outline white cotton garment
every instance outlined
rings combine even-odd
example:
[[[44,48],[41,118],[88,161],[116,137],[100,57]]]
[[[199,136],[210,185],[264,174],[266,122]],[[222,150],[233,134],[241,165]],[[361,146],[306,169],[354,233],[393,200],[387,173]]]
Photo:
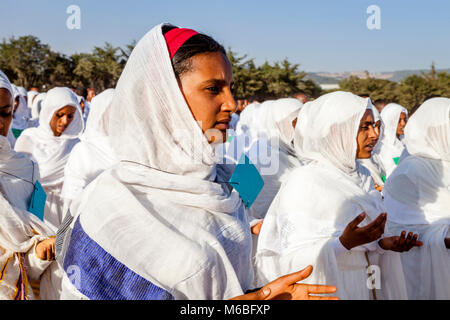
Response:
[[[117,163],[116,159],[107,136],[103,127],[102,117],[104,113],[111,104],[114,94],[114,89],[107,89],[92,99],[91,110],[84,133],[80,137],[80,141],[73,149],[70,155],[65,168],[64,181],[62,192],[62,197],[68,200],[76,199],[84,188],[102,172]]]
[[[11,96],[11,105],[13,109],[14,107],[14,92],[11,84],[9,81],[8,77],[0,70],[0,88],[2,88],[6,89],[10,92]],[[14,147],[16,139],[15,138],[12,132],[12,126],[11,124],[8,133],[7,138],[12,148]]]
[[[378,162],[374,151],[371,157],[367,159],[357,159],[357,161],[370,171],[371,176],[375,184],[379,186],[383,186],[384,182],[382,178],[383,174],[383,169],[380,164],[380,160]],[[371,103],[371,108],[373,115],[375,125],[378,121],[381,121],[381,117],[379,111]],[[383,135],[383,125],[380,126],[379,140]]]
[[[46,192],[47,196],[44,221],[56,232],[62,220],[63,201],[60,195],[61,190],[64,180],[64,169],[71,151],[75,144],[79,142],[78,138],[82,133],[84,126],[82,119],[81,110],[78,104],[75,94],[68,88],[57,87],[49,90],[43,103],[40,115],[40,125],[36,128],[30,128],[23,131],[20,137],[16,140],[15,150],[29,155],[34,161],[38,163],[40,174],[40,182]],[[66,106],[72,106],[76,108],[73,120],[64,132],[59,137],[55,136],[50,126],[50,122],[55,112]]]
[[[63,262],[66,268],[63,298],[116,299],[156,299],[154,295],[135,295],[134,283],[109,281],[107,277],[121,277],[121,273],[115,268],[110,268],[108,263],[119,262],[122,271],[137,277],[143,283],[142,290],[155,286],[162,288],[173,299],[226,299],[242,294],[251,284],[253,277],[251,262],[251,234],[242,202],[237,192],[226,187],[225,180],[217,165],[213,150],[191,113],[178,86],[162,31],[159,24],[142,38],[133,51],[118,82],[110,108],[102,116],[107,119],[105,128],[115,155],[120,163],[99,175],[82,193],[79,200],[73,201],[70,209],[74,219]],[[96,270],[91,270],[81,262],[88,258],[78,250],[93,240],[97,251],[109,258]],[[69,282],[72,267],[81,269],[81,283]],[[90,272],[100,275],[101,286],[96,285],[96,277]],[[95,255],[89,257],[90,261],[97,259]]]
[[[336,242],[349,222],[362,212],[366,212],[367,216],[359,226],[365,226],[384,211],[381,195],[374,189],[369,171],[356,162],[357,135],[361,118],[370,104],[370,100],[347,92],[334,92],[321,97],[304,105],[299,113],[294,138],[296,152],[303,165],[293,170],[289,178],[283,183],[266,216],[259,237],[255,261],[256,269],[256,287],[282,275],[300,270],[311,264],[314,268],[312,275],[304,280],[305,283],[335,285],[338,289],[335,295],[342,299],[375,299],[374,293],[367,285],[367,266],[374,264],[381,268],[380,282],[381,289],[376,289],[376,299],[406,299],[406,290],[399,256],[395,253],[384,251],[374,242],[337,254]]]
[[[399,158],[404,150],[404,143],[398,138],[396,133],[401,113],[403,113],[408,117],[408,111],[400,105],[395,103],[390,103],[384,107],[380,114],[382,121],[383,130],[382,131],[379,140],[373,153],[372,158],[383,171],[384,176],[387,178],[397,166],[393,158]]]
[[[432,98],[423,103],[410,119],[405,129],[405,144],[409,155],[402,159],[397,168],[387,180],[385,186],[385,205],[389,213],[388,217],[398,229],[410,228],[419,234],[419,240],[425,243],[422,247],[413,249],[401,255],[407,281],[408,295],[410,299],[450,299],[450,251],[445,247],[444,238],[450,236],[449,230],[450,222],[450,98]]]

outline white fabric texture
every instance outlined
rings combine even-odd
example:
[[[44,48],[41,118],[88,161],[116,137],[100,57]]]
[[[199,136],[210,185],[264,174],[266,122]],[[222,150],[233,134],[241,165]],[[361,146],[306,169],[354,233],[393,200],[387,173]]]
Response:
[[[86,128],[80,139],[81,140],[73,149],[70,155],[65,168],[64,181],[63,189],[61,194],[63,198],[70,200],[77,198],[81,191],[102,172],[117,163],[116,159],[103,126],[102,116],[110,105],[114,95],[114,89],[108,89],[96,96],[92,99],[90,116],[87,121]]]
[[[267,140],[271,149],[271,153],[270,160],[278,162],[276,171],[270,174],[265,174],[261,167],[264,165],[265,160],[254,161],[262,176],[264,183],[262,190],[249,210],[250,214],[254,217],[260,219],[264,218],[283,181],[287,178],[292,170],[301,164],[296,156],[293,144],[294,132],[293,122],[297,117],[299,111],[303,105],[299,100],[290,98],[284,98],[278,100],[262,103],[267,105],[265,120],[265,129],[260,130],[258,138],[259,142]],[[259,148],[255,151],[258,158],[259,158],[258,152],[264,152],[265,148]],[[252,149],[249,154],[253,154]]]
[[[14,98],[15,100],[18,96],[19,98],[19,104],[13,115],[13,119],[12,128],[14,129],[23,130],[27,128],[28,128],[28,124],[29,114],[26,102],[24,98],[20,93],[19,89],[14,85],[12,85],[13,92]]]
[[[111,106],[104,114],[107,134],[116,157],[122,162],[103,173],[87,186],[80,199],[72,203],[71,212],[79,221],[85,232],[106,251],[140,276],[167,291],[176,299],[226,299],[243,293],[251,284],[253,277],[251,262],[251,234],[242,202],[235,190],[231,191],[218,182],[225,181],[216,163],[213,150],[191,113],[178,86],[162,31],[159,24],[143,37],[134,49],[118,82]],[[66,286],[62,289],[69,295],[75,289]]]
[[[45,213],[44,220],[55,232],[62,221],[62,216],[63,202],[60,196],[62,185],[64,181],[64,169],[70,153],[75,144],[79,141],[78,137],[82,133],[84,126],[80,109],[75,95],[70,89],[58,87],[52,89],[48,92],[43,104],[40,116],[40,125],[36,128],[30,128],[22,132],[21,136],[16,140],[15,151],[22,152],[28,154],[32,159],[38,163],[40,174],[40,182],[47,194]],[[64,132],[59,137],[55,136],[50,126],[50,121],[56,111],[57,111],[65,106],[72,106],[76,108],[73,120]]]
[[[388,218],[395,223],[397,229],[411,228],[419,234],[419,239],[425,244],[420,248],[415,248],[401,256],[407,282],[408,295],[409,299],[450,299],[450,253],[444,243],[444,238],[449,237],[450,215],[450,98],[432,98],[423,103],[413,115],[405,128],[405,144],[409,155],[402,159],[397,168],[387,180],[385,186],[385,204],[389,214]]]
[[[255,261],[257,271],[255,285],[274,280],[278,276],[300,270],[311,264],[314,268],[312,275],[304,282],[338,286],[336,295],[342,299],[372,299],[372,291],[367,288],[367,266],[373,264],[381,267],[381,289],[376,291],[377,299],[406,299],[406,291],[399,256],[392,252],[379,253],[377,241],[353,249],[342,255],[336,256],[335,242],[350,221],[362,212],[366,212],[367,216],[360,226],[366,225],[384,211],[381,196],[373,187],[369,171],[355,161],[357,145],[356,139],[361,119],[371,101],[346,92],[333,92],[305,104],[299,113],[295,132],[294,143],[297,154],[302,159],[303,165],[293,170],[290,176],[281,187],[271,206],[261,229]]]
[[[46,93],[38,93],[34,99],[31,105],[31,114],[32,120],[34,120],[37,127],[39,124],[39,115],[42,108],[42,104],[46,96]]]
[[[382,170],[387,179],[396,167],[396,165],[393,159],[401,156],[404,149],[404,143],[398,138],[396,133],[401,113],[404,113],[408,118],[408,111],[400,105],[395,103],[390,103],[384,107],[380,114],[382,121],[383,130],[382,131],[379,140],[373,153],[373,159]]]

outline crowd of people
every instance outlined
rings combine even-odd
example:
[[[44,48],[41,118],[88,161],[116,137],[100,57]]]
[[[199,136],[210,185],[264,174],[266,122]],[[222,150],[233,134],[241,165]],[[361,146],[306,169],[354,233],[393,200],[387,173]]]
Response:
[[[115,87],[96,95],[92,90],[58,87],[39,94],[37,87],[27,90],[12,83],[0,70],[0,300],[125,299],[228,299],[251,300],[286,299],[300,300],[375,299],[450,299],[450,98],[438,97],[427,99],[411,116],[403,105],[385,101],[372,102],[369,96],[337,91],[312,99],[303,92],[289,98],[260,101],[234,100],[232,67],[222,46],[209,36],[189,29],[162,24],[153,28],[137,43]]]

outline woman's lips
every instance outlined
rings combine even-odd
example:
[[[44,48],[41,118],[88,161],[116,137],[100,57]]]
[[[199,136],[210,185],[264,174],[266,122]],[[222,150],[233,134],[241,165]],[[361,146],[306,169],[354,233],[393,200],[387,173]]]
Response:
[[[227,123],[218,123],[215,125],[215,129],[216,128],[220,130],[225,130],[229,129],[229,124]]]

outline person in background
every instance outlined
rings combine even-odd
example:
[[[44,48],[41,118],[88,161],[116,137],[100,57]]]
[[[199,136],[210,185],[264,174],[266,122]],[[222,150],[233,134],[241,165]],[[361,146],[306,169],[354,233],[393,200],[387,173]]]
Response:
[[[302,103],[304,104],[309,101],[309,98],[307,94],[303,91],[299,91],[293,95],[293,99],[294,98],[298,100]]]

